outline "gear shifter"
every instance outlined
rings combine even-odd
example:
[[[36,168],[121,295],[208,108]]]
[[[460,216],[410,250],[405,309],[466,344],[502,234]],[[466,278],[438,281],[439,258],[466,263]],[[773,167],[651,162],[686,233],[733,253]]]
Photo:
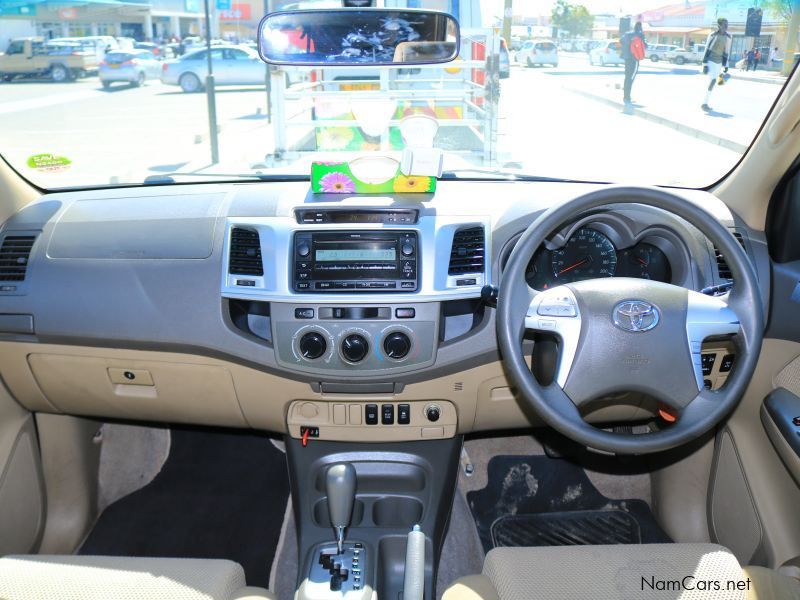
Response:
[[[326,490],[330,520],[335,531],[338,551],[341,555],[343,549],[345,528],[349,526],[354,503],[356,487],[356,470],[350,463],[342,463],[330,466],[326,474]]]

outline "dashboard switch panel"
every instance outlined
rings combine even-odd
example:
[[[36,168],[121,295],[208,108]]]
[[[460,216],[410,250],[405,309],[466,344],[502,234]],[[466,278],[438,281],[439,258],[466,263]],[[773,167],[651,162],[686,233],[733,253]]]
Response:
[[[336,400],[296,401],[290,405],[287,419],[288,431],[292,437],[300,439],[304,431],[310,427],[318,428],[320,440],[357,442],[413,441],[430,438],[450,438],[456,435],[458,422],[455,405],[448,401],[437,399],[435,405],[428,401],[418,400],[399,402],[393,400],[380,403],[366,403],[337,395]],[[432,405],[438,410],[438,419],[433,424],[427,413]],[[311,404],[318,414],[310,420],[306,415],[310,413]]]

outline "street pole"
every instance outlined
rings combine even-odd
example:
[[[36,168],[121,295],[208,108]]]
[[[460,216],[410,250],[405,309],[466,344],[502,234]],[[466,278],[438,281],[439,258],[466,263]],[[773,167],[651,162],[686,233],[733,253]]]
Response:
[[[503,27],[502,34],[506,41],[507,47],[511,49],[511,29],[513,14],[513,5],[512,7],[513,0],[504,0]]]
[[[794,56],[797,46],[797,38],[800,27],[800,0],[793,0],[792,5],[792,15],[788,25],[786,37],[786,44],[782,69],[782,76],[789,76],[794,66]]]
[[[265,63],[265,79],[266,101],[266,110],[267,122],[271,123],[272,119],[271,108],[271,79],[270,66]],[[264,0],[264,9],[265,15],[271,13],[271,0]]]
[[[210,15],[209,0],[204,0],[206,33],[207,65],[207,74],[205,82],[207,98],[208,115],[209,123],[209,137],[211,152],[211,158],[212,164],[217,164],[219,160],[216,107],[215,100],[215,84],[213,72],[211,46],[211,20]]]

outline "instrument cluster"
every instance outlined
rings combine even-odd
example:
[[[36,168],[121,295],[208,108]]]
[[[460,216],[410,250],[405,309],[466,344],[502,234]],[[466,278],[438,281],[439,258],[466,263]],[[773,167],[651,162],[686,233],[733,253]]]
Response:
[[[582,226],[571,234],[562,247],[551,249],[542,246],[537,250],[526,271],[526,279],[530,287],[537,290],[543,290],[566,283],[602,277],[633,277],[670,283],[672,279],[672,268],[666,253],[653,243],[646,241],[640,241],[626,248],[618,248],[607,234],[590,226]]]

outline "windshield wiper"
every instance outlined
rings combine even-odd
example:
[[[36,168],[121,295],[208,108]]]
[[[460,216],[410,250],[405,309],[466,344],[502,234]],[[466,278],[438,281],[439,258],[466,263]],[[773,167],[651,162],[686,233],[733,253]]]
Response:
[[[215,178],[225,180],[250,179],[262,181],[306,181],[310,178],[306,175],[291,175],[283,174],[277,175],[253,173],[220,173],[174,172],[147,176],[143,182],[146,185],[159,185],[176,183],[176,177],[196,177]]]

